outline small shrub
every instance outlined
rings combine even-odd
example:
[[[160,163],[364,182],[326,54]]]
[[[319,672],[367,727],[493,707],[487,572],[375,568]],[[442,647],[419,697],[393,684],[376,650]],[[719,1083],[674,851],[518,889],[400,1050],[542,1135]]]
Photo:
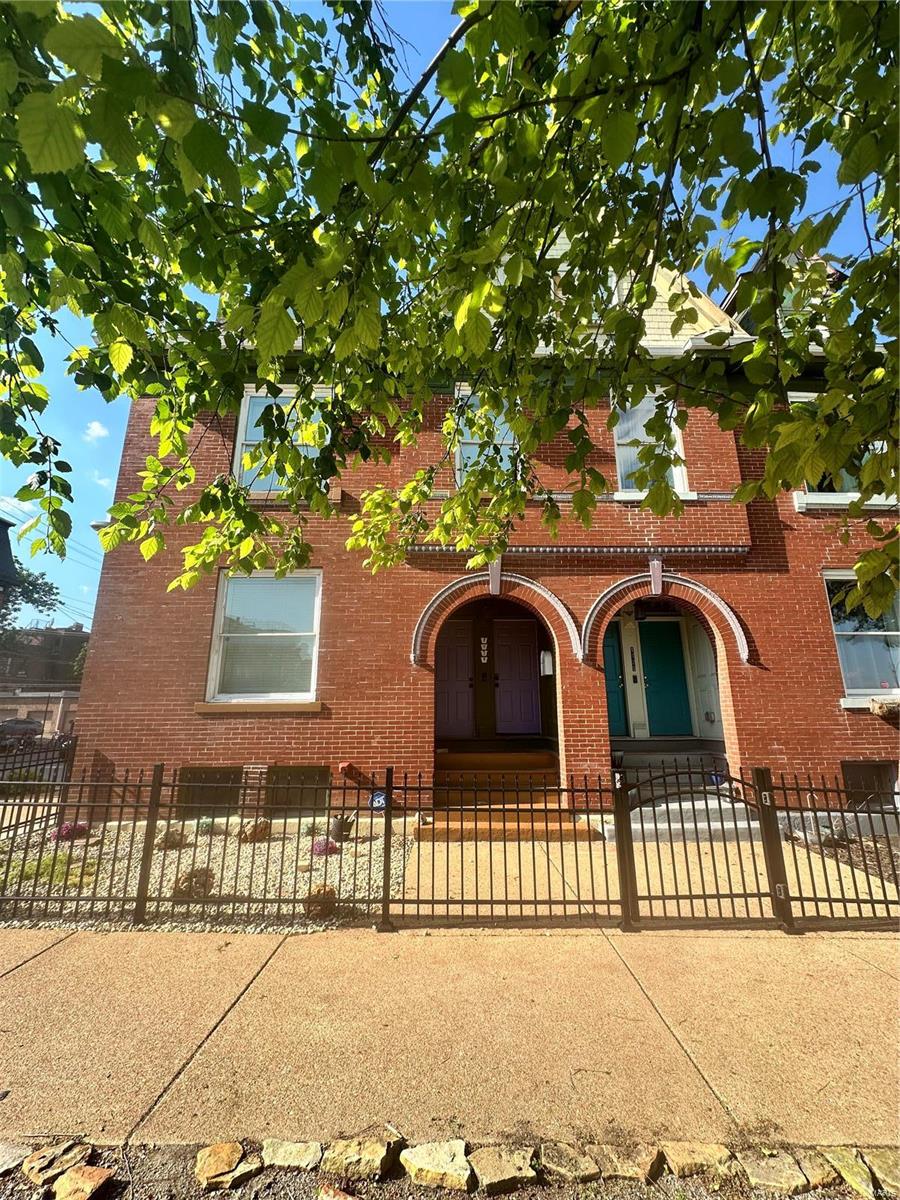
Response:
[[[64,822],[51,833],[50,840],[54,842],[65,841],[72,841],[78,838],[87,837],[90,832],[89,826],[82,822]]]
[[[314,819],[308,819],[303,821],[300,827],[300,831],[303,836],[310,837],[314,837],[319,831],[319,827]]]
[[[328,837],[320,836],[314,840],[312,848],[312,854],[319,856],[326,856],[332,854],[340,853],[340,848],[334,840]]]
[[[44,858],[38,861],[30,861],[25,863],[21,876],[22,883],[40,882],[52,888],[68,889],[81,887],[88,888],[92,886],[97,870],[98,864],[96,860],[88,860],[83,862],[69,862],[59,857],[55,862],[50,858]],[[11,877],[10,885],[14,886],[15,882]]]

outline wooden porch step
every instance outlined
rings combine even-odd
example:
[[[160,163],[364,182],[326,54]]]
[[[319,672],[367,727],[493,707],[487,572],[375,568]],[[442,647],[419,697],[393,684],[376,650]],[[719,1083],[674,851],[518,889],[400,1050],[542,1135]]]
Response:
[[[468,788],[474,790],[522,790],[551,788],[555,789],[559,786],[557,771],[550,769],[542,770],[526,769],[518,771],[482,770],[462,771],[436,770],[434,777],[434,788],[441,787],[451,789]]]
[[[540,750],[524,751],[456,751],[438,752],[435,756],[435,773],[451,771],[456,774],[482,770],[502,772],[506,774],[538,769],[547,769],[558,770],[558,757],[552,751]]]

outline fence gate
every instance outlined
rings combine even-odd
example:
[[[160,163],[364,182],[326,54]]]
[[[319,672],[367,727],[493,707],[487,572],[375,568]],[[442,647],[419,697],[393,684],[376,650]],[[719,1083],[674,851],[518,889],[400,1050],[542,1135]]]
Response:
[[[617,776],[616,805],[616,832],[623,843],[621,856],[627,876],[624,891],[625,922],[633,926],[642,921],[777,921],[790,924],[779,825],[761,772],[736,778],[712,763],[675,761],[669,766],[621,770]]]
[[[383,925],[406,921],[552,923],[567,921],[622,921],[622,906],[618,864],[613,836],[612,792],[608,783],[569,780],[568,785],[554,786],[524,776],[494,777],[490,782],[463,775],[430,787],[406,778],[391,781],[386,835],[390,843],[390,880],[385,879]]]

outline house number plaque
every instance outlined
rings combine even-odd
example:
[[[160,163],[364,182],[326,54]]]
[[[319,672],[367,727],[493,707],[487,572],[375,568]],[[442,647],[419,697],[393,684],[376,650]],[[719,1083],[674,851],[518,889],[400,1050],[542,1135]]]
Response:
[[[480,638],[480,661],[482,665],[487,664],[488,660],[488,639],[485,635]]]

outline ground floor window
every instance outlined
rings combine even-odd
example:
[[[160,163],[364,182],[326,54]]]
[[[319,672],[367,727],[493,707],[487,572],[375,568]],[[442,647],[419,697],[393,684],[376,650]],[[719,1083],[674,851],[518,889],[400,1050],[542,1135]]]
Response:
[[[837,647],[846,693],[850,695],[865,695],[900,689],[900,622],[897,603],[885,614],[874,619],[860,606],[848,611],[842,597],[853,581],[853,575],[826,578],[826,586]]]
[[[211,662],[209,693],[212,700],[269,699],[313,700],[315,696],[321,585],[321,572],[304,570],[281,578],[262,572],[247,578],[220,578]]]

